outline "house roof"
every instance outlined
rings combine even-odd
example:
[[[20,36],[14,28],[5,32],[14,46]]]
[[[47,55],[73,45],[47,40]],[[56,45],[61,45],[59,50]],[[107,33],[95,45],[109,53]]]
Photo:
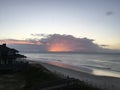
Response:
[[[16,52],[20,52],[18,50],[14,49],[12,49],[5,46],[7,45],[0,45],[0,52],[5,52],[3,51],[7,52],[11,51]]]

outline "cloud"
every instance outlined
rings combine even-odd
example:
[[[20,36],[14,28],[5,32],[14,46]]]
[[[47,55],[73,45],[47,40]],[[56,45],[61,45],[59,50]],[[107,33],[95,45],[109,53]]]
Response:
[[[9,44],[6,46],[13,48],[14,48],[21,52],[33,52],[31,53],[38,52],[47,52],[47,48],[43,45],[31,44]]]
[[[103,47],[108,47],[110,45],[103,45],[105,44],[101,45]]]
[[[29,39],[23,40],[9,39],[3,39],[5,40],[0,40],[0,44],[6,43],[8,47],[14,48],[20,51],[21,52],[46,52],[47,50],[45,45],[42,45],[42,44],[39,39]]]
[[[40,38],[41,37],[47,37],[49,35],[47,34],[31,34],[31,36],[34,36],[35,38],[35,36]]]
[[[10,39],[2,39],[4,40],[0,40],[0,44],[4,43],[9,44],[41,44],[38,40],[34,39],[30,39],[22,40]]]
[[[106,14],[108,16],[112,15],[114,13],[111,11],[107,11]]]
[[[22,51],[25,52],[92,52],[90,53],[95,52],[110,52],[114,51],[115,52],[114,50],[106,49],[107,45],[99,45],[95,43],[93,39],[83,38],[77,38],[71,35],[65,35],[67,34],[60,35],[62,34],[51,34],[47,35],[42,34],[31,34],[35,37],[36,37],[37,35],[38,39],[34,38],[34,39],[19,40],[11,39],[0,40],[0,43],[6,43],[10,45],[7,45],[13,48],[15,48],[22,52]],[[40,36],[42,35],[42,37]]]
[[[104,50],[104,48],[103,48],[99,45],[94,43],[93,41],[94,41],[93,39],[83,38],[77,38],[71,35],[67,35],[63,34],[65,35],[55,34],[52,34],[48,35],[48,36],[44,38],[44,37],[40,40],[42,44],[43,42],[47,47],[49,52],[50,51],[63,51],[70,52],[68,51],[77,52],[98,52]]]

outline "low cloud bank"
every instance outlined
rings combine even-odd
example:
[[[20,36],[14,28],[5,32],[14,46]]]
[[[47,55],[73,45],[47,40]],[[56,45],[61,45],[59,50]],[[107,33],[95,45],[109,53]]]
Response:
[[[47,35],[43,34],[32,34],[32,36],[36,37],[37,35],[38,38],[37,39],[32,39],[22,40],[16,40],[12,39],[0,40],[1,43],[5,43],[9,44],[8,46],[15,48],[21,51],[22,52],[92,52],[90,53],[97,52],[115,52],[115,50],[111,50],[103,47],[107,45],[99,45],[95,43],[93,39],[83,38],[77,38],[71,35],[67,35],[63,34],[65,35],[57,34],[51,34]],[[40,38],[39,40],[38,37],[39,38]]]

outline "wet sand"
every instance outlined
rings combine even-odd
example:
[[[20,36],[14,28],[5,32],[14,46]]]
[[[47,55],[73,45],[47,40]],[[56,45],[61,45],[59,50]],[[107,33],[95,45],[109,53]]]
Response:
[[[86,82],[93,85],[94,86],[96,86],[102,88],[106,90],[106,88],[109,90],[120,90],[120,78],[112,77],[102,76],[98,76],[87,73],[80,71],[75,70],[68,68],[62,67],[48,63],[40,62],[39,63],[49,70],[58,74],[61,75],[72,77]]]

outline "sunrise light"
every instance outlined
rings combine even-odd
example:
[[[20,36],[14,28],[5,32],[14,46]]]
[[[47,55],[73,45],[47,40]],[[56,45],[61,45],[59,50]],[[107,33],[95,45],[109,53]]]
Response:
[[[69,48],[70,47],[63,43],[57,43],[55,44],[50,45],[49,50],[49,52],[67,52],[72,50]]]
[[[35,44],[39,45],[42,44],[38,41],[30,42],[32,41],[26,40],[16,40],[12,39],[14,40],[10,39],[6,39],[4,40],[0,40],[0,44],[1,43],[14,44]]]

